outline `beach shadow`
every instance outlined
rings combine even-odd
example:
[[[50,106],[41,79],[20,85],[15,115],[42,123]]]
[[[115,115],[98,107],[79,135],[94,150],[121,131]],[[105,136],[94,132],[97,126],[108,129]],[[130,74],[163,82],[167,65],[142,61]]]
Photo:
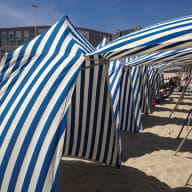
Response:
[[[189,93],[185,93],[184,96],[184,97],[187,96],[192,96],[192,93],[190,91]],[[188,100],[188,97],[187,98]]]
[[[178,99],[182,93],[183,92],[175,92],[170,94],[172,96],[177,96]],[[185,99],[186,95],[188,99],[188,96],[192,96],[192,93],[190,92],[186,93],[188,92],[185,92],[184,97]]]
[[[173,104],[174,106],[177,102],[177,100],[175,99],[171,100],[173,99],[166,99],[162,101],[161,100],[160,105],[162,105]]]
[[[190,102],[184,102],[186,101],[182,102],[178,105],[183,105],[192,106],[192,103]]]
[[[180,118],[174,117],[168,118],[170,117],[165,117],[150,115],[143,115],[142,118],[143,129],[151,128],[151,127],[159,125],[157,126],[161,126],[171,124],[183,125],[185,121],[185,118]]]
[[[171,95],[177,95],[181,92],[175,92],[173,93],[172,91]]]
[[[180,187],[178,188],[173,189],[169,192],[192,192],[192,189],[191,188],[181,187]]]
[[[192,98],[192,97],[184,97],[184,99],[191,100]]]
[[[122,149],[124,161],[128,161],[126,160],[133,157],[138,157],[142,156],[146,154],[149,154],[155,151],[164,150],[172,150],[174,156],[174,153],[181,142],[183,138],[175,139],[176,138],[165,137],[161,137],[155,134],[141,132],[143,133],[135,133],[121,132]],[[192,141],[188,139],[184,142],[184,143],[179,152],[191,152],[192,154]]]
[[[59,192],[106,192],[106,191],[113,192],[172,192],[191,192],[191,188],[185,187],[172,189],[166,184],[159,181],[156,177],[146,175],[145,173],[135,168],[130,167],[126,166],[123,166],[119,169],[110,167],[95,163],[89,163],[81,161],[74,161],[62,160],[61,164],[60,175],[59,188]]]
[[[172,109],[160,106],[156,106],[152,108],[154,109],[151,110],[151,114],[149,114],[150,116],[153,112],[157,111],[161,111],[170,112],[174,109]],[[178,109],[174,110],[174,112],[178,112],[189,113],[189,110],[182,109],[176,108]]]

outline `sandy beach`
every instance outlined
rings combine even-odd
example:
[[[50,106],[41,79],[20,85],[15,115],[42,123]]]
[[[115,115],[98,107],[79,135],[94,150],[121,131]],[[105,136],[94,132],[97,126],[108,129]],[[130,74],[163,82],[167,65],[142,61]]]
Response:
[[[155,106],[151,114],[142,116],[144,130],[139,133],[131,133],[121,132],[123,152],[123,158],[122,168],[118,169],[95,163],[76,159],[66,158],[62,158],[59,189],[60,192],[102,192],[106,191],[113,192],[192,192],[192,179],[186,187],[185,184],[192,171],[192,132],[176,156],[175,155],[175,151],[185,135],[186,135],[190,128],[185,126],[180,138],[176,139],[177,136],[192,106],[192,89],[188,89],[184,97],[183,101],[178,108],[169,119],[169,115],[179,98],[181,93],[176,90],[171,94],[170,98],[168,98],[160,104]]]

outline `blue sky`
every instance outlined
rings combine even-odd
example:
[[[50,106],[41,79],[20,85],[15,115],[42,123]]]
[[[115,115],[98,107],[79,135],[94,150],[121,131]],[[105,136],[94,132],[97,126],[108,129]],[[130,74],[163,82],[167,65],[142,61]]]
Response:
[[[192,15],[192,0],[92,0],[24,0],[0,0],[0,28],[6,27],[29,26],[34,26],[34,8],[30,5],[36,4],[40,7],[36,9],[37,21],[37,25],[51,25],[58,21],[63,15],[68,15],[71,21],[75,26],[93,29],[111,33],[114,33],[116,29],[124,30],[139,25],[145,27],[167,20],[189,15]]]

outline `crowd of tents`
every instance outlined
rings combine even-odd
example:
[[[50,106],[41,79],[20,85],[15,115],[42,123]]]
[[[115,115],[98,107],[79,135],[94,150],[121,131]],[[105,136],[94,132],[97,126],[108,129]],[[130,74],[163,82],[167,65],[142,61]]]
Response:
[[[2,59],[0,65],[0,133],[1,137],[0,142],[0,190],[5,191],[57,191],[58,180],[61,157],[67,156],[85,159],[105,164],[114,167],[121,167],[122,156],[121,139],[121,131],[138,132],[142,129],[142,122],[141,113],[151,113],[152,96],[159,97],[158,93],[163,81],[163,70],[173,66],[182,65],[190,67],[192,40],[192,16],[184,17],[161,23],[124,36],[108,43],[106,39],[95,49],[72,24],[66,15],[48,30],[15,50],[6,54]]]

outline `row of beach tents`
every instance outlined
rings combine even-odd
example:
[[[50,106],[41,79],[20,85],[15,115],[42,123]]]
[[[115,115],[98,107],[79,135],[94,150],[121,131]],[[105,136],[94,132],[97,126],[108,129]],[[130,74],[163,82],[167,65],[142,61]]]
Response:
[[[152,88],[157,98],[159,88],[163,82],[163,74],[161,68],[183,64],[189,65],[191,61],[192,33],[192,16],[183,17],[158,24],[127,35],[110,42],[104,41],[95,49],[78,31],[72,24],[67,15],[45,32],[13,51],[6,54],[0,62],[0,176],[0,191],[14,192],[19,191],[57,191],[61,156],[67,156],[85,159],[102,163],[114,167],[120,167],[122,155],[121,142],[121,131],[137,132],[142,129],[141,113],[151,113]]]

